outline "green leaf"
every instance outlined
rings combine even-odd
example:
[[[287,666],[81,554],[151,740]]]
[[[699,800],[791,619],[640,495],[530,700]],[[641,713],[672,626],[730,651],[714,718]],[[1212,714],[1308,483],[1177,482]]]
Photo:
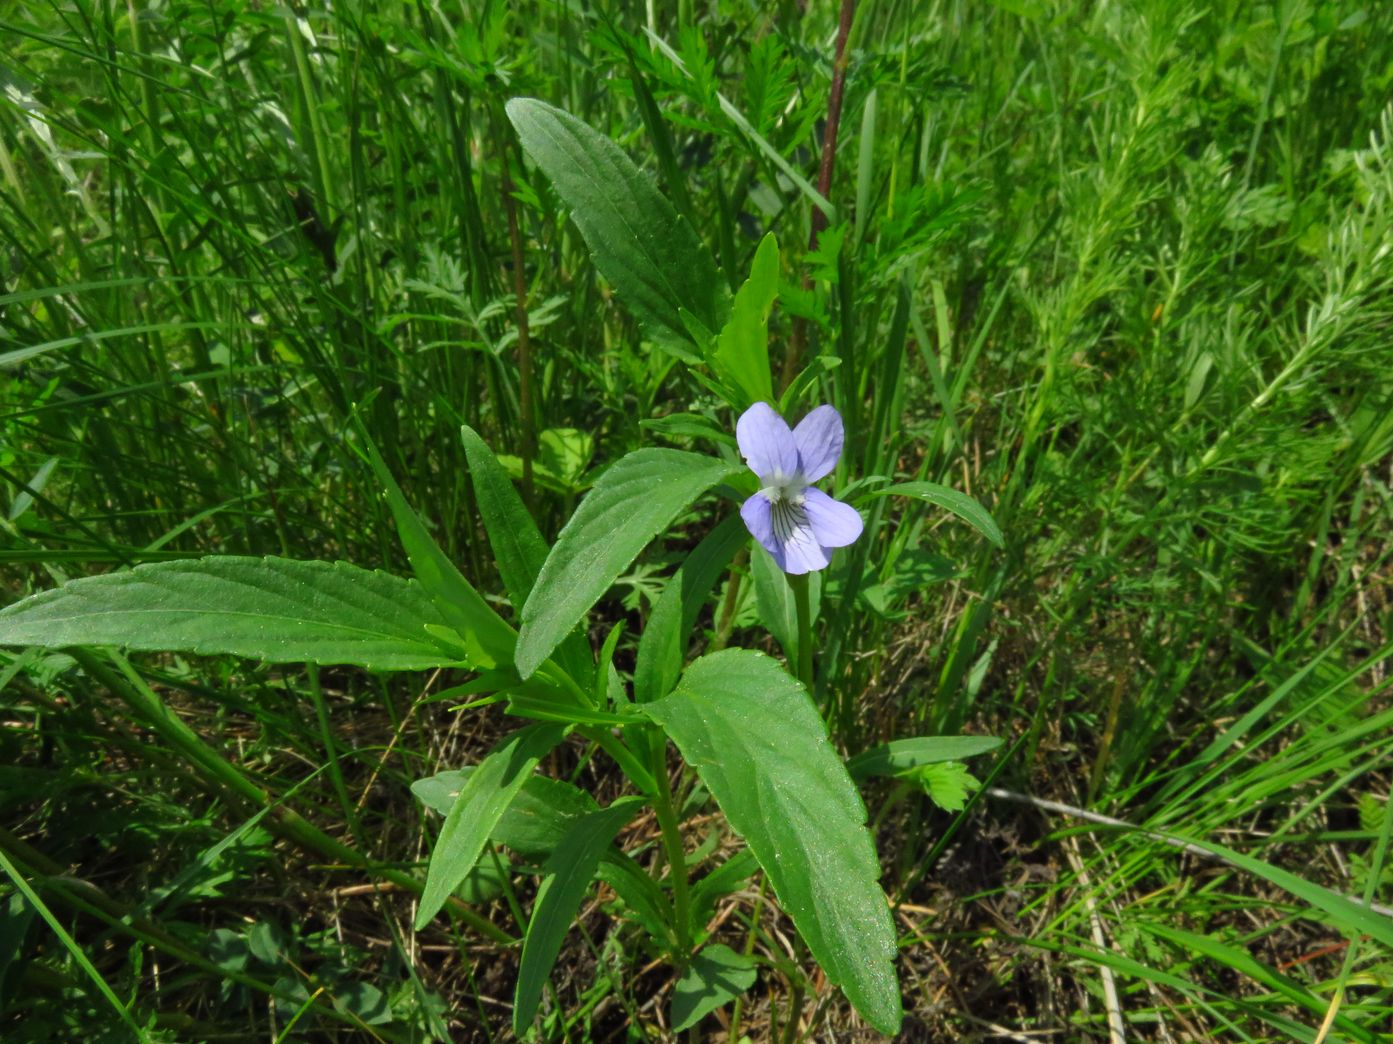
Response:
[[[38,469],[14,498],[8,512],[8,520],[14,522],[21,518],[32,506],[34,496],[42,494],[48,483],[56,466],[61,462],[58,456],[50,456]]]
[[[536,455],[533,462],[533,479],[537,485],[565,496],[571,496],[582,492],[589,484],[585,473],[594,451],[593,435],[573,428],[544,429],[538,434]],[[499,455],[496,459],[510,477],[520,480],[523,474],[522,458],[512,455]]]
[[[505,691],[508,713],[543,721],[553,721],[579,725],[618,727],[645,723],[639,716],[598,709],[577,701],[571,693],[557,687],[534,685],[530,681]]]
[[[966,759],[996,749],[1004,741],[994,737],[956,736],[922,736],[892,741],[859,754],[847,762],[847,768],[853,779],[859,782],[870,777],[895,775],[922,765]]]
[[[687,557],[663,590],[641,634],[634,673],[634,692],[636,702],[647,702],[667,694],[677,682],[697,615],[729,562],[749,538],[739,514],[732,514],[710,532]]]
[[[948,761],[920,766],[910,771],[910,776],[924,788],[933,802],[945,811],[955,813],[961,811],[971,793],[980,788],[980,782],[959,762]]]
[[[657,883],[633,858],[611,847],[606,853],[598,866],[597,877],[614,890],[617,896],[647,933],[662,946],[670,948],[676,945],[676,936],[670,923],[671,907]]]
[[[757,973],[753,958],[737,953],[723,944],[712,944],[697,954],[675,988],[671,1004],[672,1031],[679,1034],[697,1023],[707,1014],[748,990],[756,981]]]
[[[977,500],[952,488],[929,482],[905,482],[873,491],[872,496],[894,495],[915,497],[942,507],[970,524],[998,548],[1004,548],[1004,539],[1000,529],[989,513]]]
[[[758,401],[773,403],[774,399],[768,351],[768,316],[778,293],[779,271],[779,247],[772,232],[762,240],[753,259],[750,276],[737,292],[730,317],[719,335],[712,359],[714,369],[721,380],[733,385],[743,393],[743,401],[733,404],[742,409]]]
[[[523,1035],[533,1021],[546,980],[559,952],[562,941],[575,918],[590,882],[595,876],[601,859],[618,832],[645,803],[641,797],[620,798],[605,809],[587,815],[574,822],[547,862],[524,942],[515,994],[513,1029],[518,1036]]]
[[[508,475],[489,447],[473,429],[465,425],[460,429],[476,500],[500,574],[512,605],[521,612],[550,550]],[[590,658],[583,636],[571,633],[562,644],[557,657],[560,664],[573,679],[583,679],[590,669]]]
[[[785,416],[791,412],[794,406],[812,393],[813,389],[817,387],[822,376],[835,370],[841,366],[842,360],[834,355],[820,355],[813,358],[786,388],[780,398],[777,412]],[[789,312],[789,287],[784,287],[784,309]]]
[[[1281,1029],[1288,1040],[1314,1040],[1314,1034],[1309,1027],[1296,1022],[1279,1013],[1280,1009],[1262,1004],[1246,1002],[1229,993],[1207,987],[1190,979],[1132,960],[1106,948],[1055,943],[1039,937],[1009,937],[1021,946],[1070,956],[1088,964],[1107,967],[1121,974],[1147,982],[1165,986],[1184,996],[1221,999],[1231,1004],[1238,1010]]]
[[[459,431],[468,463],[471,481],[480,512],[499,571],[511,603],[519,610],[524,605],[548,552],[548,547],[507,473],[487,445],[472,428],[464,424]]]
[[[945,557],[924,548],[909,548],[896,555],[890,564],[889,575],[881,579],[885,570],[882,562],[865,571],[857,597],[864,606],[887,620],[903,619],[908,614],[903,605],[911,594],[921,594],[929,587],[950,579],[959,574],[958,567]]]
[[[588,793],[564,781],[534,774],[528,777],[490,833],[489,839],[505,845],[522,856],[531,859],[544,857],[553,851],[573,821],[599,807]],[[411,786],[412,793],[427,807],[443,815],[449,814],[468,779],[477,769],[472,766],[461,769],[445,771],[416,781]]]
[[[671,137],[657,102],[649,89],[645,78],[639,70],[632,47],[622,34],[616,33],[616,39],[624,49],[629,72],[629,79],[640,114],[652,140],[660,169],[664,186],[679,212],[690,222],[695,222],[694,211],[686,183],[685,174],[677,158]]]
[[[15,891],[0,901],[0,1010],[6,1008],[26,967],[37,954],[25,945],[30,926],[37,914],[37,910],[22,893]]]
[[[358,981],[351,981],[335,985],[333,992],[333,1004],[338,1010],[351,1014],[355,1019],[367,1025],[384,1025],[393,1021],[395,1016],[385,994],[381,990],[369,983]]]
[[[55,647],[105,645],[137,650],[235,656],[280,663],[352,664],[378,670],[417,670],[458,663],[464,650],[446,650],[427,629],[445,621],[419,583],[341,563],[227,556],[144,564],[131,570],[71,581],[58,589],[35,595],[0,611],[0,645]]]
[[[1389,815],[1389,808],[1387,804],[1381,804],[1379,798],[1370,792],[1359,795],[1357,806],[1360,829],[1372,833],[1382,832],[1385,816]]]
[[[456,893],[462,902],[471,905],[484,905],[501,898],[511,877],[511,867],[495,852],[492,859],[479,859],[457,888]]]
[[[548,428],[539,432],[536,464],[552,474],[569,490],[579,490],[585,487],[585,473],[594,455],[594,437],[592,433],[573,428]]]
[[[1324,916],[1316,917],[1311,911],[1305,915],[1324,921],[1351,935],[1367,935],[1386,948],[1393,948],[1393,920],[1360,902],[1308,881],[1292,872],[1232,848],[1182,833],[1131,826],[1133,832],[1158,839],[1178,848],[1193,848],[1203,850],[1236,868],[1261,878],[1307,903]],[[1047,946],[1043,942],[1032,940],[1030,945]]]
[[[591,701],[596,707],[614,706],[621,711],[628,702],[622,682],[614,665],[614,654],[624,630],[624,623],[622,619],[613,625],[601,648],[596,664]],[[611,694],[617,694],[618,699],[611,699]]]
[[[716,904],[724,897],[742,889],[747,881],[759,868],[758,861],[749,849],[745,848],[735,853],[724,863],[696,882],[691,892],[690,906],[691,912],[691,933],[693,938],[700,943],[708,934],[708,925],[715,913]]]
[[[511,663],[517,633],[483,599],[440,548],[409,504],[365,430],[359,425],[358,432],[362,448],[387,500],[400,536],[416,577],[435,602],[447,622],[458,632],[468,651],[470,665],[481,670]]]
[[[533,772],[539,760],[563,739],[567,726],[547,723],[530,725],[511,734],[486,757],[468,777],[451,807],[432,853],[415,925],[418,931],[431,921],[472,868],[497,825]]]
[[[789,664],[796,664],[798,660],[797,638],[798,634],[795,598],[787,576],[758,541],[753,541],[750,560],[751,572],[760,620],[776,639],[783,650]],[[821,574],[815,571],[809,578],[810,619],[816,620],[819,614],[821,599]]]
[[[718,802],[736,832],[744,837],[825,974],[877,1030],[893,1035],[903,1017],[895,969],[896,939],[885,896],[878,884],[879,868],[862,801],[828,738],[825,725],[805,690],[770,658],[750,650],[726,650],[700,658],[689,667],[672,694],[642,707],[663,728]]]
[[[671,440],[686,439],[698,439],[727,445],[734,449],[738,446],[733,434],[727,429],[718,427],[714,421],[703,415],[688,413],[676,413],[667,416],[639,421],[640,427],[654,432],[660,436]]]
[[[516,666],[523,679],[530,676],[645,547],[698,497],[722,480],[743,469],[719,459],[672,449],[644,449],[628,454],[602,474],[557,538],[522,612],[522,625],[516,649]]]
[[[825,214],[830,222],[836,222],[836,209],[776,147],[764,137],[724,95],[717,91],[713,91],[715,101],[720,109],[791,183],[797,186],[807,198]],[[687,77],[696,79],[681,55],[650,29],[645,26],[644,31],[650,42],[671,61]]]
[[[515,98],[505,108],[529,157],[541,168],[572,213],[572,217],[594,255],[597,268],[626,302],[652,340],[679,346],[693,343],[680,313],[684,309],[709,330],[721,330],[730,309],[729,294],[711,256],[690,226],[616,144],[570,114],[534,99]]]

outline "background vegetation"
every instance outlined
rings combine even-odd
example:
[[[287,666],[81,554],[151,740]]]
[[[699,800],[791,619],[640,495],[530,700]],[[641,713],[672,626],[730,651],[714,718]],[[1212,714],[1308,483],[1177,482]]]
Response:
[[[831,192],[838,218],[808,250],[839,13],[835,4],[342,3],[315,9],[243,2],[23,0],[0,15],[0,476],[8,487],[1,558],[7,602],[71,576],[209,552],[334,558],[405,572],[384,504],[350,434],[355,410],[437,538],[482,590],[501,591],[473,510],[459,423],[470,423],[501,453],[521,454],[518,292],[536,374],[536,514],[553,534],[603,465],[643,443],[706,447],[734,424],[668,355],[643,343],[544,179],[524,160],[502,104],[517,94],[547,99],[609,134],[656,178],[739,285],[764,232],[780,237],[784,280],[771,351],[813,362],[805,404],[834,401],[850,427],[843,481],[885,474],[943,482],[984,500],[1007,535],[1003,553],[933,506],[871,509],[866,537],[826,575],[819,695],[848,754],[900,735],[957,731],[1005,737],[999,756],[971,766],[990,785],[952,815],[909,785],[866,790],[901,937],[908,1038],[1374,1040],[1393,1023],[1393,957],[1376,932],[1313,887],[1390,906],[1390,468],[1393,452],[1393,5],[1347,0],[1068,3],[865,0],[855,7]],[[451,677],[377,676],[142,656],[123,674],[92,659],[0,652],[0,1032],[8,1040],[125,1039],[114,1001],[155,1039],[499,1039],[517,950],[464,925],[411,933],[411,897],[377,872],[416,869],[438,824],[409,794],[413,779],[472,762],[506,726],[497,711],[452,712]],[[555,1040],[663,1039],[668,982],[633,945],[604,890],[564,952],[540,1035]],[[758,879],[722,916],[731,940],[768,959],[738,1019],[752,1039],[853,1039],[855,1014],[803,967]],[[719,514],[706,511],[644,557],[605,604],[609,620],[642,618],[676,558]],[[765,646],[769,610],[737,579],[714,600],[694,641]],[[520,871],[480,897],[479,914],[514,935],[532,880]],[[204,746],[154,743],[122,691],[179,717]],[[686,824],[694,864],[729,849],[717,821],[696,814]],[[601,792],[615,783],[577,746],[550,768]],[[357,855],[331,859],[290,824],[304,821]],[[200,752],[216,750],[256,790],[233,792]],[[641,853],[658,829],[640,820],[624,844]]]

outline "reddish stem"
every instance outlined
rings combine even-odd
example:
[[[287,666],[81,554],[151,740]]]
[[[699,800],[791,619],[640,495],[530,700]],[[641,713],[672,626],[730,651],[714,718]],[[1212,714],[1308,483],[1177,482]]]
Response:
[[[822,146],[817,190],[825,199],[829,197],[834,168],[846,73],[849,62],[847,42],[854,19],[855,0],[842,0],[837,38],[836,38],[832,80]],[[785,389],[796,375],[801,356],[806,324],[803,319],[795,319],[783,366],[782,383]],[[821,231],[827,227],[828,217],[821,207],[815,206],[812,214],[808,252],[816,251]],[[811,281],[805,270],[803,278],[804,289],[810,288]]]

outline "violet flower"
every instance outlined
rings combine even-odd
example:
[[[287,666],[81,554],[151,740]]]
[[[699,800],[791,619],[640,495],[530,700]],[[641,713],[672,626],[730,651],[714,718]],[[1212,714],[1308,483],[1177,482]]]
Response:
[[[798,575],[825,568],[829,563],[832,549],[851,544],[863,532],[863,520],[854,508],[836,500],[811,485],[834,470],[844,444],[843,419],[832,405],[821,405],[806,415],[793,431],[768,403],[758,402],[743,413],[736,425],[737,442],[745,461],[761,480],[762,488],[744,502],[740,511],[747,528],[786,573]]]

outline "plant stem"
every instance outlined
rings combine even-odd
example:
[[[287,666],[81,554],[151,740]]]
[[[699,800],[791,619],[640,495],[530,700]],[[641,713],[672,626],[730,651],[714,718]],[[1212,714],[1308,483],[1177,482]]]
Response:
[[[842,0],[834,55],[833,76],[828,100],[827,119],[824,132],[817,190],[825,200],[829,198],[835,163],[836,151],[846,74],[849,61],[847,43],[854,19],[855,0]],[[806,322],[798,317],[793,324],[782,372],[782,386],[786,389],[797,375],[806,329]],[[828,226],[827,214],[819,207],[815,206],[812,212],[808,251],[812,253],[817,248],[820,232]],[[808,289],[812,284],[805,271],[803,288]]]
[[[657,773],[650,773],[644,766],[639,757],[605,726],[581,726],[576,731],[598,745],[602,749],[615,761],[634,784],[646,795],[655,795],[661,787],[656,781]],[[665,773],[662,778],[666,780]]]
[[[797,643],[797,677],[811,696],[814,690],[812,659],[812,626],[808,574],[788,575],[787,579],[794,593],[798,632]]]
[[[724,649],[728,642],[734,626],[735,616],[738,606],[743,566],[748,556],[748,548],[744,547],[737,553],[729,568],[729,580],[716,623],[716,630],[709,651],[714,652]]]
[[[673,957],[679,973],[686,969],[691,950],[689,893],[686,860],[677,817],[673,802],[666,760],[666,740],[654,744],[652,772],[656,785],[653,803],[661,829],[665,852],[669,866],[673,895],[673,909],[678,952]]]
[[[790,1001],[788,1019],[782,1038],[782,1044],[794,1044],[799,1032],[805,989],[801,982],[795,982],[793,986]]]

